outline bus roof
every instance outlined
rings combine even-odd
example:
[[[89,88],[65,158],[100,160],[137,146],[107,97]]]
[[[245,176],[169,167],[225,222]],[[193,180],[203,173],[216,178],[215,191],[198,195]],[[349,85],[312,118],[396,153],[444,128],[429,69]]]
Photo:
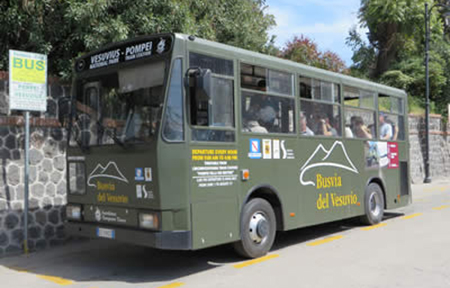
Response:
[[[345,84],[356,86],[360,86],[367,89],[375,90],[382,93],[391,94],[398,97],[406,97],[407,93],[403,90],[365,80],[330,71],[314,67],[288,60],[256,52],[251,51],[236,47],[196,37],[192,39],[192,36],[184,34],[176,33],[174,37],[187,41],[195,41],[196,43],[218,49],[230,51],[235,54],[239,54],[244,57],[248,57],[257,58],[279,64],[290,68],[291,69],[299,69],[313,72],[318,75],[334,79]]]

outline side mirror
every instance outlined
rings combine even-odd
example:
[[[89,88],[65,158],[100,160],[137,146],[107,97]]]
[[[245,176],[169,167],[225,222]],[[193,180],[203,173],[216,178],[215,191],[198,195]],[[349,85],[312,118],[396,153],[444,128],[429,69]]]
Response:
[[[63,98],[59,98],[58,103],[58,119],[62,127],[63,126],[64,126],[66,122],[66,121],[69,117],[71,110],[71,102],[70,98],[66,97],[61,97]]]
[[[209,101],[212,93],[211,88],[212,90],[212,74],[210,69],[204,69],[197,67],[193,68],[189,68],[186,73],[186,84],[187,88],[194,86],[195,90],[195,98],[199,101]],[[193,81],[190,80],[193,78]]]

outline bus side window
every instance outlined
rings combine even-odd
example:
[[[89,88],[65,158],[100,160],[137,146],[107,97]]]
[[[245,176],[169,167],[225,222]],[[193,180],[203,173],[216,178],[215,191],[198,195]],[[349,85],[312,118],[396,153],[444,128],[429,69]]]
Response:
[[[182,85],[182,63],[181,59],[176,59],[173,64],[171,76],[169,89],[167,99],[167,105],[166,107],[163,125],[163,134],[166,140],[173,141],[182,141],[184,138],[184,131],[183,120],[184,116],[183,112]]]
[[[300,98],[300,104],[301,108],[300,115],[300,134],[304,136],[315,136],[338,137],[342,135],[341,123],[340,92],[340,86],[335,83],[307,77],[299,76]]]
[[[403,117],[404,109],[404,104],[403,99],[391,96],[384,94],[379,94],[378,101],[379,107],[379,120],[380,126],[379,128],[380,138],[386,140],[390,140],[395,141],[400,140],[404,140],[404,133],[405,135],[404,126],[404,115]]]
[[[233,66],[233,61],[209,56],[191,52],[189,56],[190,67],[198,67],[202,69],[209,69],[211,72],[210,92],[209,99],[202,99],[195,97],[196,90],[195,85],[190,85],[190,115],[191,125],[194,126],[192,133],[192,140],[197,141],[210,141],[231,142],[235,140],[234,129],[235,125],[234,120],[234,89]],[[199,129],[194,127],[197,126],[206,127],[210,129]],[[228,128],[228,130],[214,129],[215,127]]]

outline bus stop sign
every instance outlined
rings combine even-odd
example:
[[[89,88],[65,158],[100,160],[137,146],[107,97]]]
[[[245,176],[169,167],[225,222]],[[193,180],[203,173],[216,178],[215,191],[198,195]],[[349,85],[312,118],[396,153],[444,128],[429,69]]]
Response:
[[[9,76],[10,90],[9,109],[12,110],[38,111],[45,112],[47,107],[46,82],[47,84],[47,55],[25,52],[13,50],[9,50]]]

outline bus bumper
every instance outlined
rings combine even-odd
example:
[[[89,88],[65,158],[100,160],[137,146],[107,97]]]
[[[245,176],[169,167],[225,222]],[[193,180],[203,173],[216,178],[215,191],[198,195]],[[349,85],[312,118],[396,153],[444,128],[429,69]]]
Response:
[[[98,225],[89,223],[67,222],[65,224],[66,231],[68,235],[99,239],[109,239],[132,244],[168,250],[192,250],[191,237],[191,231],[155,231],[139,230],[121,227],[104,225]],[[114,231],[114,236],[110,238],[100,237],[97,234],[98,228],[106,229]]]

